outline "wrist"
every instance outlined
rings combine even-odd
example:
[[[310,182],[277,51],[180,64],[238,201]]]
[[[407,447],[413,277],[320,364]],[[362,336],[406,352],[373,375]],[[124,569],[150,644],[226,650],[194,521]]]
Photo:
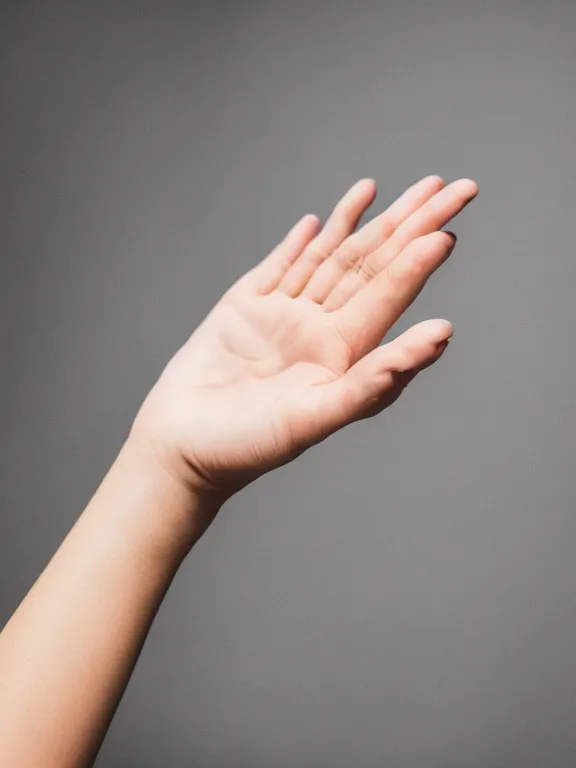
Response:
[[[90,506],[94,506],[99,517],[106,518],[115,534],[134,543],[148,559],[181,562],[210,525],[224,501],[182,480],[172,468],[146,446],[129,437],[125,442],[98,490]]]

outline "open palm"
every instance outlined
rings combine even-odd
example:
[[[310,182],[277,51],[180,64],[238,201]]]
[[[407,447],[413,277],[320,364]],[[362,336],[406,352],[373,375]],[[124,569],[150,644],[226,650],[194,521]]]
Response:
[[[408,189],[389,209],[355,232],[359,219],[376,196],[375,182],[364,179],[347,192],[320,231],[317,217],[304,216],[265,260],[235,283],[170,362],[139,412],[135,425],[166,456],[178,455],[199,483],[226,492],[234,491],[264,472],[287,461],[351,421],[373,415],[393,402],[416,373],[440,357],[453,330],[447,320],[432,320],[416,325],[390,343],[379,346],[383,337],[454,248],[455,236],[439,230],[477,194],[476,184],[466,178],[445,186],[440,177],[427,177]]]

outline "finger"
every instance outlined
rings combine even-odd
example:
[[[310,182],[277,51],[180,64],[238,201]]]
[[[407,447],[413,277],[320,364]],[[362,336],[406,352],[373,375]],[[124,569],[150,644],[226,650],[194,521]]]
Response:
[[[347,424],[376,414],[396,400],[403,390],[419,371],[435,362],[443,353],[452,334],[452,326],[447,320],[437,319],[417,324],[389,343],[377,348],[354,364],[344,376],[329,384],[316,388],[314,409],[323,438]]]
[[[414,300],[430,276],[448,257],[454,247],[456,239],[452,233],[442,232],[435,232],[413,241],[377,276],[360,290],[340,309],[333,313],[335,326],[350,348],[354,359],[358,359],[376,346],[404,311]]]
[[[358,261],[374,251],[388,239],[400,224],[444,186],[444,181],[438,176],[429,176],[421,180],[409,188],[385,211],[343,241],[331,256],[323,262],[311,278],[301,294],[318,303],[322,303],[339,282],[345,273],[356,265]]]
[[[412,380],[423,370],[434,364],[444,353],[449,344],[450,338],[438,343],[430,354],[421,362],[417,364],[413,367],[405,370],[396,370],[391,367],[391,373],[392,381],[389,387],[382,391],[380,395],[373,398],[373,402],[360,413],[356,420],[373,417],[392,404],[397,399]]]
[[[376,195],[376,183],[371,179],[362,179],[353,186],[337,204],[325,225],[317,236],[305,249],[284,276],[279,286],[280,290],[292,297],[299,295],[320,264],[327,259],[340,244],[353,232],[365,210],[372,204]]]
[[[255,279],[258,291],[264,293],[270,292],[276,288],[290,267],[317,233],[320,223],[318,217],[312,214],[306,214],[291,228],[284,238],[251,272],[250,279]]]
[[[400,225],[385,243],[358,263],[356,269],[346,273],[322,305],[326,311],[333,311],[342,306],[364,286],[384,269],[415,239],[431,233],[442,228],[455,216],[477,195],[478,189],[476,183],[468,179],[462,179],[447,186],[432,197]]]

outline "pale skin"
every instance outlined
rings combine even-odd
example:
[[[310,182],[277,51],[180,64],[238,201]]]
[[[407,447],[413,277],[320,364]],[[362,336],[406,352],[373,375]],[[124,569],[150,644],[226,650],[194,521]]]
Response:
[[[129,435],[93,498],[0,635],[0,764],[5,768],[75,768],[92,765],[131,674],[158,607],[182,562],[229,497],[259,476],[287,462],[347,424],[376,414],[394,402],[415,375],[441,357],[453,332],[450,322],[442,318],[421,322],[384,345],[380,342],[455,246],[455,235],[440,230],[478,193],[476,183],[465,178],[450,184],[433,175],[412,186],[386,210],[358,229],[358,221],[376,197],[376,184],[363,178],[344,195],[323,227],[315,216],[306,215],[262,262],[235,283],[171,360],[139,410]]]

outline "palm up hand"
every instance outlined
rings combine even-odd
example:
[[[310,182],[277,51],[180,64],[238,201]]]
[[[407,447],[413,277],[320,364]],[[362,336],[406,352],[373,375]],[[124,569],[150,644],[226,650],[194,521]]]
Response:
[[[286,462],[350,422],[376,414],[393,402],[417,372],[440,357],[453,330],[446,319],[421,322],[390,342],[379,347],[381,340],[453,249],[456,237],[440,229],[477,195],[477,184],[465,178],[446,186],[439,177],[427,177],[408,189],[391,207],[355,232],[359,219],[375,198],[376,186],[369,178],[356,183],[341,199],[323,228],[312,214],[301,219],[269,256],[231,287],[165,369],[140,410],[133,427],[134,436],[151,448],[172,473],[198,488],[228,496],[263,473]]]

